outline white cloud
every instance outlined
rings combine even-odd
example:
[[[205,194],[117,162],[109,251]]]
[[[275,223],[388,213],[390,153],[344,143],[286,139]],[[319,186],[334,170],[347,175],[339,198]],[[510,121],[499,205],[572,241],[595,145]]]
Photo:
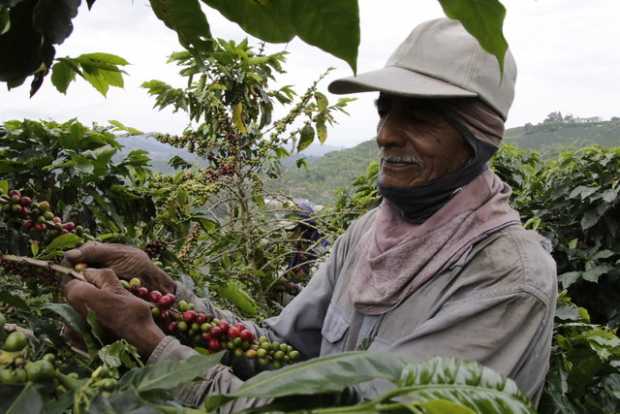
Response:
[[[508,10],[505,31],[519,67],[516,99],[507,125],[515,126],[544,119],[547,113],[558,110],[584,116],[598,115],[606,118],[620,115],[617,102],[620,91],[620,56],[617,52],[617,40],[620,36],[617,20],[620,10],[620,3],[616,0],[590,0],[586,2],[559,0],[503,0]],[[156,112],[151,109],[153,101],[139,85],[145,80],[160,79],[181,86],[183,81],[176,73],[176,68],[164,63],[168,53],[179,49],[176,35],[156,19],[145,0],[130,3],[125,0],[98,0],[90,13],[84,6],[75,22],[75,34],[59,47],[59,56],[101,51],[118,54],[131,61],[125,89],[111,89],[106,100],[82,81],[71,84],[67,96],[60,95],[48,81],[32,100],[27,98],[28,86],[2,93],[4,105],[0,106],[0,121],[19,118],[67,119],[75,116],[86,122],[114,119],[146,131],[178,132],[187,124],[184,115],[168,111]],[[423,21],[442,16],[442,10],[436,0],[360,0],[362,38],[357,69],[362,72],[379,68],[415,25]],[[290,53],[287,66],[288,74],[281,79],[281,83],[293,83],[300,92],[328,67],[336,67],[329,79],[351,75],[347,64],[297,40],[287,45],[269,45],[269,51],[287,49]],[[329,145],[350,146],[374,136],[376,118],[373,105],[374,94],[358,94],[358,101],[349,106],[350,117],[340,117],[340,124],[330,130]],[[227,21],[212,9],[206,9],[213,33],[218,37],[240,39],[246,36],[237,26]]]

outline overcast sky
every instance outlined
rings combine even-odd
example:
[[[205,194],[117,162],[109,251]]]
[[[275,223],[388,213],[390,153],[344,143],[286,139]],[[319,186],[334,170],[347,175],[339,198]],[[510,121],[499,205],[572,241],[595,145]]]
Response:
[[[578,116],[620,116],[620,50],[618,46],[620,5],[619,0],[502,0],[508,11],[505,32],[519,68],[516,97],[508,122],[509,127],[542,121],[549,112],[558,110]],[[152,13],[146,0],[98,0],[90,12],[83,5],[75,22],[74,34],[58,49],[57,56],[74,56],[88,52],[109,52],[125,57],[131,64],[124,89],[111,88],[106,99],[80,79],[71,85],[66,96],[56,91],[48,80],[33,99],[28,99],[28,85],[9,91],[0,90],[0,121],[23,118],[64,120],[75,117],[86,123],[115,119],[144,131],[180,132],[187,123],[185,115],[151,110],[153,101],[139,85],[145,80],[160,79],[177,86],[184,85],[174,66],[165,64],[166,56],[179,48],[175,33],[166,28]],[[437,0],[359,0],[362,36],[357,71],[362,72],[382,67],[391,53],[415,26],[422,21],[444,16]],[[269,50],[274,52],[286,48],[290,53],[286,67],[289,73],[281,80],[282,84],[294,84],[301,93],[321,72],[331,66],[337,68],[321,86],[325,92],[329,80],[352,74],[346,64],[296,39],[287,45],[271,45]],[[358,94],[359,99],[349,107],[350,116],[339,116],[340,123],[330,129],[327,145],[350,147],[374,136],[376,117],[372,102],[376,94]],[[237,26],[225,20],[214,10],[205,8],[214,36],[239,40],[246,36]]]

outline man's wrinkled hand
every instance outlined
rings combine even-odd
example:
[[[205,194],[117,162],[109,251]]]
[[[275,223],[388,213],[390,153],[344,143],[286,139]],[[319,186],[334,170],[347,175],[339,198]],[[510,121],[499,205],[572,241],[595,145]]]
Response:
[[[158,290],[164,293],[175,293],[176,287],[175,283],[166,273],[153,263],[145,252],[135,247],[120,244],[106,243],[90,242],[78,248],[66,252],[64,257],[67,262],[73,266],[78,263],[86,263],[89,267],[100,268],[110,268],[122,279],[129,280],[134,277],[140,278],[145,286],[151,290]]]
[[[68,301],[83,317],[87,316],[89,311],[94,312],[98,322],[107,330],[119,338],[123,338],[136,347],[142,355],[147,356],[151,353],[165,335],[154,322],[149,304],[141,299],[133,295],[123,288],[114,271],[110,269],[97,269],[87,268],[84,272],[84,277],[89,283],[75,279],[68,282],[63,289]]]

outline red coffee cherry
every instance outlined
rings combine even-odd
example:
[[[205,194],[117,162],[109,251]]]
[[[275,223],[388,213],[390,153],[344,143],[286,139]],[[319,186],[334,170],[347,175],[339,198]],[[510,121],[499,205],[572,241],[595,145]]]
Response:
[[[240,336],[240,337],[243,341],[247,341],[250,342],[254,340],[254,336],[248,329],[241,331]]]
[[[219,340],[215,339],[210,339],[208,343],[208,347],[209,351],[215,352],[220,350],[221,348],[221,344]]]
[[[174,322],[170,322],[167,327],[168,332],[175,332],[177,328],[177,322],[173,321]]]
[[[196,316],[196,312],[192,310],[188,310],[188,311],[183,312],[183,319],[187,322],[192,322],[195,320]]]
[[[174,295],[169,293],[164,295],[159,299],[158,304],[159,306],[163,308],[167,308],[171,307],[174,303],[176,299]]]
[[[228,329],[228,334],[231,338],[235,338],[239,337],[241,333],[241,329],[240,328],[236,326],[233,326]]]
[[[163,296],[161,292],[156,290],[152,290],[149,295],[150,301],[151,301],[155,303],[159,303],[159,301],[162,297]]]

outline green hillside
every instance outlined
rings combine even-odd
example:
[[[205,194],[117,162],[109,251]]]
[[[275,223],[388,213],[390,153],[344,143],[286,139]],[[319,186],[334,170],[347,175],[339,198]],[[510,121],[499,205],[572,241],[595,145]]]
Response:
[[[331,152],[319,158],[309,159],[307,169],[294,166],[286,167],[282,178],[276,182],[271,182],[267,185],[274,190],[284,190],[296,197],[306,198],[320,204],[326,204],[333,200],[336,189],[348,186],[354,178],[365,172],[367,165],[372,159],[376,159],[378,151],[374,138],[352,148]],[[595,144],[606,146],[620,146],[620,119],[615,117],[612,121],[584,123],[570,122],[546,122],[535,125],[527,124],[526,126],[508,129],[505,135],[505,142],[524,148],[540,150],[543,154],[551,156],[563,149],[575,148]]]
[[[505,141],[516,145],[523,148],[535,149],[543,151],[551,151],[560,147],[579,147],[596,144],[604,146],[616,146],[620,145],[620,119],[615,117],[613,121],[594,122],[588,123],[566,122],[548,122],[535,125],[527,124],[522,127],[513,128],[506,131],[505,137]]]
[[[377,158],[377,146],[374,139],[362,143],[352,148],[335,151],[326,154],[319,158],[307,159],[307,168],[298,168],[294,165],[285,167],[283,175],[278,181],[266,182],[267,187],[273,190],[282,190],[294,196],[308,199],[320,204],[327,203],[333,199],[335,189],[346,186],[355,178],[365,171],[370,160]]]

